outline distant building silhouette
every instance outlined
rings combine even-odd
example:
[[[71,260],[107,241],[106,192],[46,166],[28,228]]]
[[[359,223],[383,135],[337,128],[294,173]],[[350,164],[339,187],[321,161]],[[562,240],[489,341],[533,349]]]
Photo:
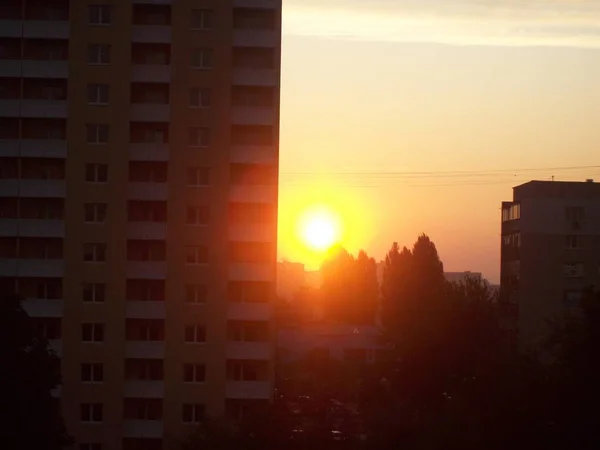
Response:
[[[506,325],[521,345],[536,346],[546,337],[549,330],[549,320],[560,319],[565,313],[577,307],[583,289],[589,285],[600,285],[600,184],[590,180],[583,182],[532,181],[513,188],[513,201],[502,202],[501,231],[501,287],[500,300],[505,313]]]

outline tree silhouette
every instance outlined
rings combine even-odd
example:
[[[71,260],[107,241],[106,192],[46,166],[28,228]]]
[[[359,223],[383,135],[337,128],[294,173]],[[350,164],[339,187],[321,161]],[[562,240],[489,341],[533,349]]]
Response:
[[[334,247],[321,267],[322,285],[320,291],[320,297],[323,307],[323,314],[325,319],[334,322],[365,325],[374,323],[378,304],[379,292],[377,277],[377,268],[375,260],[369,257],[366,252],[361,250],[356,258],[341,247]]]
[[[48,348],[48,343],[39,333],[34,322],[22,308],[20,297],[13,295],[5,295],[0,301],[0,359],[2,366],[0,373],[0,384],[4,390],[0,404],[0,440],[2,448],[30,450],[62,450],[70,441],[66,433],[62,419],[58,400],[50,392],[60,384],[60,360]]]

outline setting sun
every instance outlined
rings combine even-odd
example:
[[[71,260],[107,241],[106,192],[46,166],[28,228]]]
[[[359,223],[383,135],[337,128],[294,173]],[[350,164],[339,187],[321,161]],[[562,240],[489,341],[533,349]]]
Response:
[[[324,208],[316,208],[305,213],[301,220],[300,227],[300,232],[303,242],[308,246],[314,250],[320,251],[327,250],[340,239],[339,221],[335,214]]]

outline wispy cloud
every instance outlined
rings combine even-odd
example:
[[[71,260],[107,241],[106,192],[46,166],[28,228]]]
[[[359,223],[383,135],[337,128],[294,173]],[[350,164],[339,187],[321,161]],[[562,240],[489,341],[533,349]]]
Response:
[[[600,0],[284,0],[284,30],[285,34],[377,41],[406,42],[431,42],[464,45],[562,46],[600,48]]]

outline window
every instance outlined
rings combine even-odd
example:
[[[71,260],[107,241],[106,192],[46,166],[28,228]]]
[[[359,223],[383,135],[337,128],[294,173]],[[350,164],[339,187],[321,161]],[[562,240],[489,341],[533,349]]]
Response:
[[[132,341],[163,341],[165,335],[164,320],[158,319],[126,319],[126,339]]]
[[[85,165],[85,181],[92,183],[107,183],[108,165],[106,164],[97,164],[91,163]]]
[[[208,206],[195,206],[187,208],[186,223],[189,225],[204,225],[208,224],[209,216],[209,210]]]
[[[253,362],[245,361],[227,361],[227,379],[234,381],[258,381],[258,369],[257,365]]]
[[[111,25],[111,5],[89,5],[89,24],[94,25]]]
[[[96,65],[109,64],[110,62],[111,50],[111,46],[108,44],[90,44],[88,47],[88,63],[91,64],[98,64]]]
[[[190,107],[197,108],[210,108],[211,104],[212,91],[207,88],[191,88],[190,91]]]
[[[205,410],[205,405],[201,404],[183,404],[182,409],[182,419],[183,423],[197,423],[201,422],[204,416]]]
[[[109,137],[109,126],[106,124],[87,124],[86,128],[87,134],[87,143],[92,144],[107,144]]]
[[[87,343],[94,342],[99,343],[104,341],[104,324],[96,323],[87,323],[82,325],[82,341]]]
[[[191,383],[199,383],[205,381],[205,366],[201,364],[184,364],[184,382]]]
[[[581,236],[571,235],[570,236],[566,236],[566,245],[567,249],[578,249],[582,248]]]
[[[82,422],[95,423],[101,423],[103,419],[103,405],[100,403],[84,403],[80,405],[80,417]]]
[[[585,216],[585,209],[582,207],[576,207],[570,206],[565,208],[565,215],[567,220],[572,222],[576,222],[584,220]]]
[[[205,186],[209,184],[209,167],[194,167],[189,169],[188,170],[188,186],[194,187]]]
[[[165,301],[165,280],[137,279],[128,279],[126,283],[126,301]]]
[[[124,401],[124,416],[126,419],[143,420],[160,420],[162,417],[162,400],[149,398],[126,398]]]
[[[212,10],[200,9],[193,9],[191,15],[191,28],[197,30],[208,30],[213,28],[213,20],[214,14]]]
[[[206,285],[187,285],[185,289],[186,289],[185,298],[186,303],[202,304],[206,303],[206,299],[208,290]]]
[[[84,221],[87,223],[103,223],[106,221],[107,211],[107,203],[88,203],[84,205]]]
[[[109,93],[110,87],[106,84],[88,84],[87,91],[87,100],[88,104],[95,105],[108,105],[109,101]]]
[[[188,145],[194,147],[208,147],[210,139],[210,132],[209,128],[203,127],[194,127],[189,129],[188,136]]]
[[[101,303],[105,301],[106,284],[98,283],[83,283],[82,294],[83,302],[88,303]]]
[[[192,67],[196,69],[211,69],[213,65],[213,53],[211,49],[194,49],[192,55]]]
[[[208,262],[208,251],[206,246],[186,246],[186,263],[191,265],[198,264],[204,264]]]
[[[164,379],[163,366],[163,361],[159,359],[126,359],[125,364],[125,379],[130,380],[155,381]]]
[[[584,265],[581,261],[576,263],[563,263],[563,271],[564,277],[569,278],[580,278],[584,276]]]
[[[79,450],[102,450],[102,444],[98,443],[83,443],[79,445]]]
[[[184,339],[186,343],[206,343],[206,327],[203,325],[189,325],[185,327]]]
[[[81,365],[81,381],[88,383],[100,383],[104,381],[104,377],[103,364],[97,363],[85,363]]]
[[[61,319],[57,318],[34,318],[35,325],[38,332],[42,337],[48,340],[55,340],[61,338]]]
[[[106,244],[92,243],[84,243],[83,246],[83,258],[84,262],[106,262]]]

